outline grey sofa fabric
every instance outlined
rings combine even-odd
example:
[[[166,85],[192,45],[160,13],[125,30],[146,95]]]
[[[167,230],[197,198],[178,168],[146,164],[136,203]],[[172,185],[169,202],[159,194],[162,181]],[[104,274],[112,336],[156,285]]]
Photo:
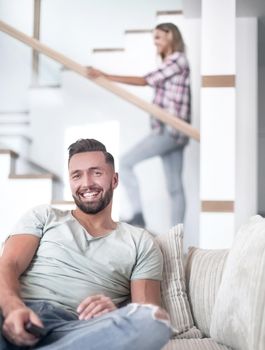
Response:
[[[212,339],[208,338],[203,338],[205,339],[178,339],[172,340],[161,350],[230,350],[232,349],[223,345],[219,344]]]
[[[210,334],[216,340],[233,348],[243,350],[265,350],[265,219],[260,216],[255,216],[250,219],[248,223],[242,226],[236,236],[231,249],[229,252],[221,283],[218,292],[212,315]]]

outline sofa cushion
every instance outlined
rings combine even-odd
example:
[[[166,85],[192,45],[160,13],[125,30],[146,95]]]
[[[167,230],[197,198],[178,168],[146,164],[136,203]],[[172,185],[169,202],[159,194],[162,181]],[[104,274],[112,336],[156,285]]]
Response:
[[[203,339],[176,339],[170,340],[168,344],[161,349],[164,350],[230,350],[232,349],[224,345],[219,344],[212,339],[206,338]]]
[[[228,250],[206,249],[191,247],[189,249],[185,269],[187,292],[193,317],[195,324],[205,336],[210,337],[210,326],[211,318],[216,297],[221,281],[223,270],[228,252]]]
[[[163,255],[164,261],[163,279],[161,283],[162,306],[168,311],[172,325],[175,329],[174,334],[175,337],[187,337],[201,337],[201,333],[194,325],[186,292],[185,277],[183,263],[183,225],[179,224],[171,229],[168,233],[157,236],[156,239],[161,249]]]
[[[210,331],[211,336],[218,341],[233,348],[243,350],[264,350],[265,346],[265,240],[265,219],[259,216],[253,216],[246,225],[243,225],[237,234],[231,249],[228,255],[221,284],[218,292],[213,312]]]

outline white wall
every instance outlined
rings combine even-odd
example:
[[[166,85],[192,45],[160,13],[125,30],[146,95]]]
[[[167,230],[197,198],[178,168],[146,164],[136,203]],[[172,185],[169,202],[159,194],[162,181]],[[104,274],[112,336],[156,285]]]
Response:
[[[31,57],[31,50],[21,43],[14,39],[10,39],[6,34],[0,32],[0,112],[12,111],[15,112],[24,111],[28,109],[28,89],[31,77],[31,67],[30,63]],[[29,35],[32,35],[33,15],[33,0],[24,0],[0,0],[0,19],[6,22]]]

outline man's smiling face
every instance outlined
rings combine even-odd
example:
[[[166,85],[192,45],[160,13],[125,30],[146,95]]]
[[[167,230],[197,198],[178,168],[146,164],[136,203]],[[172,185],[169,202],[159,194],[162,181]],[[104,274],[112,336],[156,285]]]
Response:
[[[113,195],[113,191],[116,187],[118,183],[118,177],[111,164],[107,163],[103,152],[99,151],[94,151],[90,152],[86,152],[78,153],[72,156],[69,162],[69,178],[72,195],[77,206],[80,210],[87,214],[96,214],[106,208],[111,203]]]

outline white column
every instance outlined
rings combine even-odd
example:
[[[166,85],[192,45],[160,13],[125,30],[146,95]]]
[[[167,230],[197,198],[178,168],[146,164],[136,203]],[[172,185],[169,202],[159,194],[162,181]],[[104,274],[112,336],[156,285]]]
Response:
[[[202,76],[201,95],[201,137],[200,162],[201,166],[200,173],[200,192],[201,204],[200,227],[200,246],[206,248],[222,248],[230,246],[234,236],[235,220],[235,170],[236,134],[235,130],[236,122],[236,95],[235,91],[236,71],[236,23],[235,0],[202,0],[202,23],[201,72]]]
[[[258,176],[257,172],[258,166],[257,156],[258,132],[258,111],[257,104],[258,98],[257,94],[258,78],[258,73],[257,69],[258,65],[258,43],[257,18],[244,18],[242,17],[237,19],[236,69],[237,73],[236,86],[236,101],[237,106],[236,111],[237,116],[236,131],[236,191],[235,214],[236,217],[235,226],[236,231],[251,215],[257,214],[257,180]],[[264,163],[259,162],[259,166],[264,166]]]

